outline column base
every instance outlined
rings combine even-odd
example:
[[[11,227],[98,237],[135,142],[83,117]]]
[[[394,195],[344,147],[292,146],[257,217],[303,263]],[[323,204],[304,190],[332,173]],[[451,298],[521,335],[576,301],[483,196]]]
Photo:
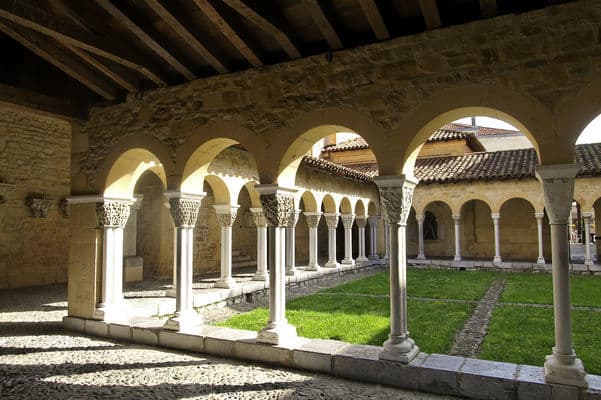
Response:
[[[454,261],[462,261],[462,257],[460,256],[455,256],[454,259]]]
[[[203,320],[201,316],[194,311],[187,311],[189,312],[180,313],[171,318],[163,325],[163,329],[184,332],[191,332],[200,330],[200,329],[203,324]]]
[[[337,262],[332,262],[328,261],[324,266],[326,268],[339,268],[340,266],[341,265]]]
[[[553,383],[565,385],[574,386],[581,388],[588,388],[588,383],[586,380],[586,373],[582,361],[574,355],[576,354],[570,355],[557,354],[554,349],[554,354],[546,356],[546,359],[544,365],[545,381],[548,383]]]
[[[296,274],[297,270],[295,267],[287,267],[286,270],[286,275],[289,276],[294,276]]]
[[[306,271],[319,271],[321,268],[322,267],[318,264],[311,264],[306,267]]]
[[[590,266],[594,265],[593,260],[591,259],[587,259],[589,260],[585,260],[584,263],[585,265]]]
[[[238,285],[236,281],[231,277],[226,277],[228,278],[221,278],[215,283],[214,287],[217,288],[225,288],[227,289],[236,287]]]
[[[351,266],[355,265],[355,260],[353,259],[343,259],[341,262],[341,264],[346,265],[351,265]]]
[[[390,334],[388,340],[383,344],[383,348],[379,355],[379,359],[404,363],[408,363],[414,359],[419,353],[419,347],[415,344],[414,340],[410,338],[406,335],[398,336]]]
[[[538,263],[536,264],[546,264],[546,262],[544,258],[538,258],[536,262]]]
[[[380,259],[379,255],[375,254],[371,254],[373,255],[369,255],[368,258],[370,260],[380,260]]]
[[[256,273],[255,273],[252,279],[252,281],[258,281],[267,282],[269,278],[269,274],[268,272],[262,273],[264,272],[258,272]]]
[[[174,285],[170,285],[172,286],[167,287],[165,291],[165,296],[168,297],[175,298],[177,297],[176,292],[176,288]]]
[[[359,257],[355,260],[358,262],[366,262],[370,260],[367,257],[363,256]]]
[[[103,304],[99,305],[99,307],[95,309],[94,314],[95,319],[107,322],[114,322],[116,323],[129,322],[129,309],[128,305],[124,302],[121,302],[113,304]]]
[[[416,258],[417,259],[421,260],[425,260],[425,255],[423,254],[418,254]]]
[[[493,259],[493,263],[501,263],[502,261],[501,257],[499,256],[495,256]]]
[[[286,321],[282,322],[270,323],[262,330],[258,333],[256,341],[259,343],[263,343],[277,345],[283,345],[296,343],[297,337],[297,332],[295,327],[291,325]]]

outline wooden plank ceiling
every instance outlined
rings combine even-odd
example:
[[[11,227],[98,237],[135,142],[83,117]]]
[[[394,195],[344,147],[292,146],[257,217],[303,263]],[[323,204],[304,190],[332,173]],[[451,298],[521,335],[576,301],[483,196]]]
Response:
[[[43,95],[45,105],[54,96],[58,105],[77,104],[84,110],[97,103],[121,101],[125,94],[184,82],[199,78],[282,62],[447,26],[509,13],[519,13],[570,0],[257,0],[0,0],[0,47],[3,56],[0,65],[0,86],[11,89],[9,99],[15,99],[20,89],[31,103],[32,93]],[[7,101],[0,92],[0,102]]]

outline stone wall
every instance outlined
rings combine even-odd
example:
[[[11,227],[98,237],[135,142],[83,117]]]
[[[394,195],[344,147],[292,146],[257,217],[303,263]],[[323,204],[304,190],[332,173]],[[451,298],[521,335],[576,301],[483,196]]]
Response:
[[[70,168],[71,128],[69,123],[59,120],[13,109],[0,108],[0,183],[4,181],[14,185],[11,191],[4,196],[4,203],[0,205],[0,288],[9,288],[63,282],[67,280],[69,245],[69,221],[59,213],[59,202],[70,194]],[[26,202],[31,195],[45,195],[52,202],[46,218],[34,218]]]

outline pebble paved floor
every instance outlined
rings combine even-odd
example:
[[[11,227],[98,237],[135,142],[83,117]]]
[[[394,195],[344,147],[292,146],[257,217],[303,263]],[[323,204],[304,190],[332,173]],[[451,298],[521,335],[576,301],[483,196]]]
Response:
[[[337,379],[324,375],[267,367],[201,355],[195,355],[72,335],[62,329],[59,321],[66,313],[66,286],[59,285],[30,289],[0,291],[0,399],[199,399],[404,399],[419,400],[452,399],[447,397],[411,392],[380,386]]]

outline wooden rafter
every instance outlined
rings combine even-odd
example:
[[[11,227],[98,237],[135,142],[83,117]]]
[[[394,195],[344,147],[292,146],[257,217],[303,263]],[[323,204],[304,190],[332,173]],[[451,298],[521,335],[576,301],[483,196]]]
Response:
[[[65,4],[63,0],[48,0],[50,7],[60,14],[64,15],[67,18],[81,29],[86,31],[92,33],[87,25],[78,14],[72,10],[67,4]]]
[[[495,0],[481,0],[479,1],[480,5],[481,15],[483,18],[487,18],[496,16],[498,12],[497,7],[497,1]]]
[[[0,83],[0,104],[8,105],[12,107],[16,106],[25,110],[37,112],[42,114],[69,120],[85,120],[89,116],[86,108],[61,99],[37,93],[24,89]]]
[[[290,58],[294,59],[302,57],[301,56],[300,52],[283,29],[278,27],[246,4],[241,0],[223,0],[225,3],[241,15],[275,38],[275,39]]]
[[[427,29],[433,29],[438,28],[442,25],[438,6],[436,0],[419,0],[419,4],[422,12]]]
[[[163,47],[153,39],[127,16],[116,7],[108,0],[96,0],[96,3],[101,7],[121,24],[135,35],[143,43],[166,62],[175,70],[189,80],[194,80],[197,76],[193,73]]]
[[[227,68],[193,35],[157,0],[145,0],[146,4],[176,33],[202,58],[206,60],[212,67],[220,73],[224,73],[228,72]]]
[[[193,0],[197,7],[202,10],[205,15],[212,21],[222,33],[238,50],[248,61],[251,65],[255,67],[263,65],[263,63],[254,51],[252,51],[248,45],[235,31],[231,26],[207,0]]]
[[[334,50],[340,50],[343,46],[342,42],[319,4],[316,0],[304,0],[303,2],[310,11],[313,20],[322,34],[326,40],[330,48]]]
[[[83,65],[67,55],[57,46],[52,43],[51,40],[41,36],[32,31],[28,31],[0,22],[0,31],[6,34],[37,55],[45,60],[107,100],[116,100],[118,96],[116,90],[102,81]]]
[[[358,0],[365,15],[368,20],[375,35],[378,40],[384,40],[389,38],[390,36],[384,21],[382,17],[374,0]]]
[[[64,44],[68,44],[80,48],[124,66],[137,71],[156,84],[160,86],[168,85],[160,77],[144,65],[148,62],[134,51],[121,49],[112,44],[106,43],[85,31],[71,32],[66,26],[55,24],[48,20],[41,18],[36,18],[32,16],[27,8],[21,6],[21,2],[0,2],[0,17],[11,22],[38,32],[50,37]]]

